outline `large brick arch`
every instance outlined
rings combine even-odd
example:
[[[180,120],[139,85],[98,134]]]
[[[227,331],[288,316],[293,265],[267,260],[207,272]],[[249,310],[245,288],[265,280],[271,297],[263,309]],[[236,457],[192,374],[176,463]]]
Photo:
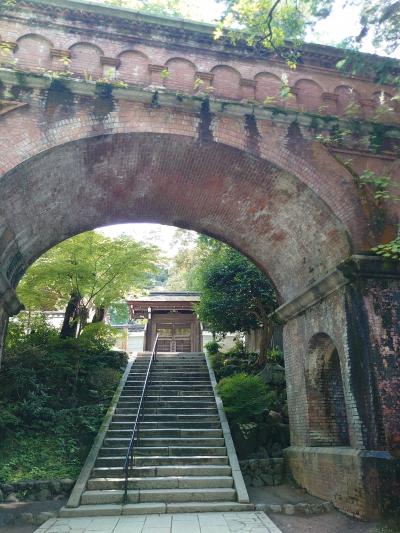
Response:
[[[382,202],[359,179],[366,170],[391,176],[394,192],[399,179],[400,108],[391,100],[396,88],[376,83],[367,72],[359,76],[347,76],[335,69],[343,51],[315,45],[305,45],[299,67],[294,72],[270,52],[253,50],[244,43],[215,42],[212,27],[68,0],[17,0],[18,10],[2,10],[0,18],[0,43],[6,52],[0,59],[0,357],[8,319],[22,308],[14,289],[26,268],[50,246],[83,231],[111,223],[149,221],[180,226],[209,234],[238,248],[271,276],[279,292],[281,305],[274,315],[282,322],[292,446],[286,452],[293,476],[301,486],[352,514],[373,518],[398,505],[400,489],[393,456],[400,456],[400,427],[398,354],[400,313],[400,266],[371,254],[371,247],[395,238],[400,214],[400,202]],[[320,339],[321,332],[335,344],[336,352],[329,351],[324,369],[317,365],[325,350],[310,350],[309,339]],[[320,396],[337,423],[347,418],[349,439],[337,439],[336,425],[320,417]],[[336,409],[335,395],[325,393],[325,383],[333,384],[341,409]],[[381,94],[393,109],[379,108]],[[316,386],[307,386],[308,377],[317,375]],[[380,58],[368,58],[380,70]],[[393,72],[400,75],[400,66],[393,64]],[[284,98],[285,89],[291,89],[292,97]]]
[[[271,276],[283,300],[290,299],[349,255],[351,246],[345,227],[327,205],[300,180],[267,161],[223,144],[202,144],[188,137],[168,134],[132,133],[89,137],[54,147],[31,158],[3,176],[1,206],[7,226],[13,230],[16,244],[26,267],[47,249],[65,239],[83,231],[107,224],[130,222],[156,222],[188,228],[211,235],[231,244],[250,257]],[[6,205],[13,205],[13,212],[7,212]]]

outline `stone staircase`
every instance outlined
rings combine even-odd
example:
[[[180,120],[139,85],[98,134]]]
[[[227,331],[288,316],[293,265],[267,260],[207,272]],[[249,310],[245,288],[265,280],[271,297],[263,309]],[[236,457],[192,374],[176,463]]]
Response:
[[[127,377],[118,402],[95,462],[81,496],[79,507],[64,507],[59,516],[86,516],[90,515],[194,512],[211,511],[244,511],[253,510],[254,506],[248,503],[248,497],[237,462],[226,421],[221,421],[205,356],[200,353],[159,353],[153,368],[144,407],[144,415],[140,426],[138,446],[134,450],[134,463],[129,479],[127,504],[123,505],[124,489],[124,476],[123,467],[150,357],[147,352],[138,355]],[[226,435],[231,442],[227,449],[225,439]],[[241,496],[239,504],[237,485]]]

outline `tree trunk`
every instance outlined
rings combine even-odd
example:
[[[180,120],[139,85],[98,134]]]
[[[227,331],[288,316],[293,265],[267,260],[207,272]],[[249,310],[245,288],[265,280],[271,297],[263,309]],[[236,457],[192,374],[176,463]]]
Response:
[[[83,330],[86,326],[88,322],[89,311],[86,306],[81,306],[80,310],[79,311],[79,327],[78,336],[80,335]]]
[[[77,333],[79,311],[80,295],[76,293],[72,293],[69,300],[65,311],[64,318],[62,326],[60,333],[60,338],[75,338]]]
[[[106,308],[102,306],[98,307],[96,305],[95,313],[92,320],[92,323],[95,323],[104,322],[105,317],[106,313]]]
[[[260,345],[260,349],[259,356],[257,361],[257,365],[261,367],[265,365],[266,361],[266,356],[268,347],[271,341],[273,332],[273,323],[267,319],[263,324],[261,332]]]

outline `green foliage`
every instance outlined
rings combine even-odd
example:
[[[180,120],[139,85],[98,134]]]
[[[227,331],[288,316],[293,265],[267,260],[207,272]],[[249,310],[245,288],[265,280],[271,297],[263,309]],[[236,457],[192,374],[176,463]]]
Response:
[[[148,273],[156,270],[157,249],[151,246],[144,245],[126,236],[115,239],[108,238],[94,231],[89,231],[67,240],[53,248],[39,258],[28,270],[18,287],[18,293],[25,306],[30,309],[53,310],[67,303],[71,294],[75,292],[80,294],[86,306],[93,304],[97,306],[107,306],[114,301],[125,297],[126,292],[142,286],[146,283]]]
[[[278,348],[275,347],[273,348],[267,352],[267,363],[279,364],[280,365],[284,366],[284,359],[283,352]]]
[[[371,249],[376,254],[384,257],[389,259],[400,260],[400,237],[397,238],[390,242],[386,244],[379,245]]]
[[[0,12],[3,10],[10,10],[15,8],[16,6],[16,0],[1,0],[0,7]]]
[[[174,241],[173,246],[177,248],[177,252],[171,262],[166,283],[166,290],[178,291],[196,290],[196,283],[193,276],[199,257],[198,235],[193,232],[180,229],[176,229],[174,236]]]
[[[158,255],[158,249],[152,246],[145,245],[125,236],[114,239],[108,238],[96,232],[90,231],[69,239],[56,246],[43,255],[30,267],[18,286],[18,295],[28,310],[54,310],[73,302],[76,311],[71,310],[73,318],[80,321],[81,329],[86,325],[88,311],[91,307],[106,308],[112,303],[125,298],[126,294],[147,286],[149,275],[155,272]]]
[[[260,414],[265,410],[273,408],[276,403],[276,392],[268,390],[266,386],[258,376],[248,375],[244,373],[240,373],[233,376],[222,379],[218,385],[218,391],[223,401],[225,410],[233,421],[240,423],[247,422],[253,417]]]
[[[362,28],[361,32],[354,40],[357,44],[369,35],[372,39],[373,45],[377,47],[384,47],[388,53],[394,52],[399,47],[400,29],[400,7],[397,0],[362,0],[358,2],[361,7],[360,21]],[[357,0],[353,0],[352,3],[355,4]]]
[[[231,40],[235,42],[240,38],[245,40],[249,46],[263,47],[277,52],[280,56],[284,57],[290,66],[294,66],[298,55],[295,45],[300,43],[304,38],[306,30],[307,21],[310,15],[309,2],[305,1],[298,2],[290,0],[228,0],[225,14],[216,31],[216,39],[227,33]],[[286,42],[290,40],[294,44],[289,48]]]
[[[211,355],[210,356],[211,365],[215,373],[216,379],[219,380],[227,375],[231,375],[233,372],[228,373],[224,370],[226,370],[225,364],[226,360],[225,356],[226,355],[219,351],[218,352]]]
[[[249,352],[242,341],[236,341],[233,347],[228,351],[223,353],[219,351],[211,356],[210,355],[212,366],[218,380],[239,373],[244,372],[248,374],[257,373],[259,370],[257,363],[259,357],[257,353]]]
[[[109,325],[100,322],[87,325],[83,331],[79,339],[79,345],[81,349],[91,353],[96,354],[109,351],[114,344],[118,333]]]
[[[205,344],[205,346],[204,346],[207,352],[210,356],[216,355],[219,351],[221,347],[220,343],[214,340],[212,340]]]
[[[295,68],[300,56],[306,30],[310,31],[318,21],[328,17],[336,0],[222,0],[227,6],[223,17],[217,28],[216,38],[227,35],[234,43],[243,38],[248,45],[273,51],[280,57],[286,61],[289,67]],[[398,49],[400,34],[400,3],[396,0],[350,0],[345,4],[359,7],[359,23],[362,30],[356,35],[350,35],[340,44],[344,50],[344,57],[337,63],[337,68],[349,74],[356,75],[361,73],[369,75],[371,72],[383,84],[393,81],[393,68],[394,62],[389,60],[384,68],[378,66],[369,58],[363,57],[358,52],[364,40],[370,39],[375,47],[383,47],[389,54]]]
[[[126,366],[126,354],[110,350],[114,340],[109,327],[100,324],[89,325],[79,339],[61,340],[54,329],[46,325],[45,320],[41,316],[29,319],[29,332],[26,333],[27,316],[16,322],[11,322],[6,340],[3,364],[0,371],[0,481],[10,481],[25,477],[57,477],[76,474],[96,433],[121,376],[121,367]],[[36,443],[36,447],[31,449],[25,446],[25,442]]]
[[[390,189],[393,189],[392,184],[392,177],[385,175],[378,175],[374,172],[370,170],[366,170],[360,175],[359,179],[361,186],[370,185],[374,188],[373,189],[374,198],[379,201],[382,200],[400,200],[400,196],[396,196]],[[400,188],[397,185],[396,189]]]
[[[79,443],[72,438],[63,438],[55,435],[47,436],[42,433],[34,435],[23,432],[17,432],[14,436],[9,436],[0,443],[0,482],[9,483],[29,479],[39,480],[43,479],[66,478],[74,479],[78,476],[82,463],[82,459],[77,451]]]
[[[108,309],[108,314],[112,325],[119,324],[125,324],[129,321],[130,315],[128,305],[124,300],[120,302],[116,302],[111,305]]]
[[[219,243],[217,252],[213,249],[200,262],[197,273],[200,289],[201,299],[196,309],[202,321],[213,331],[223,333],[239,331],[247,331],[258,328],[267,318],[268,314],[274,310],[277,302],[275,292],[269,280],[256,266],[235,250]]]

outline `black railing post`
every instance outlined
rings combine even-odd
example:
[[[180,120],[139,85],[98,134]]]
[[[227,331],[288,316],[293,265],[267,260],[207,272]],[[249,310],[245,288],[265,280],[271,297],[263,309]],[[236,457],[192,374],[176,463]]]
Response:
[[[151,384],[151,374],[153,363],[156,361],[157,345],[159,335],[157,334],[150,360],[147,370],[139,403],[136,415],[131,438],[129,444],[124,464],[124,491],[123,502],[126,506],[128,502],[128,486],[129,474],[133,467],[135,439],[139,444],[139,431],[142,414],[143,416],[144,403],[147,392],[147,387],[150,382]]]

